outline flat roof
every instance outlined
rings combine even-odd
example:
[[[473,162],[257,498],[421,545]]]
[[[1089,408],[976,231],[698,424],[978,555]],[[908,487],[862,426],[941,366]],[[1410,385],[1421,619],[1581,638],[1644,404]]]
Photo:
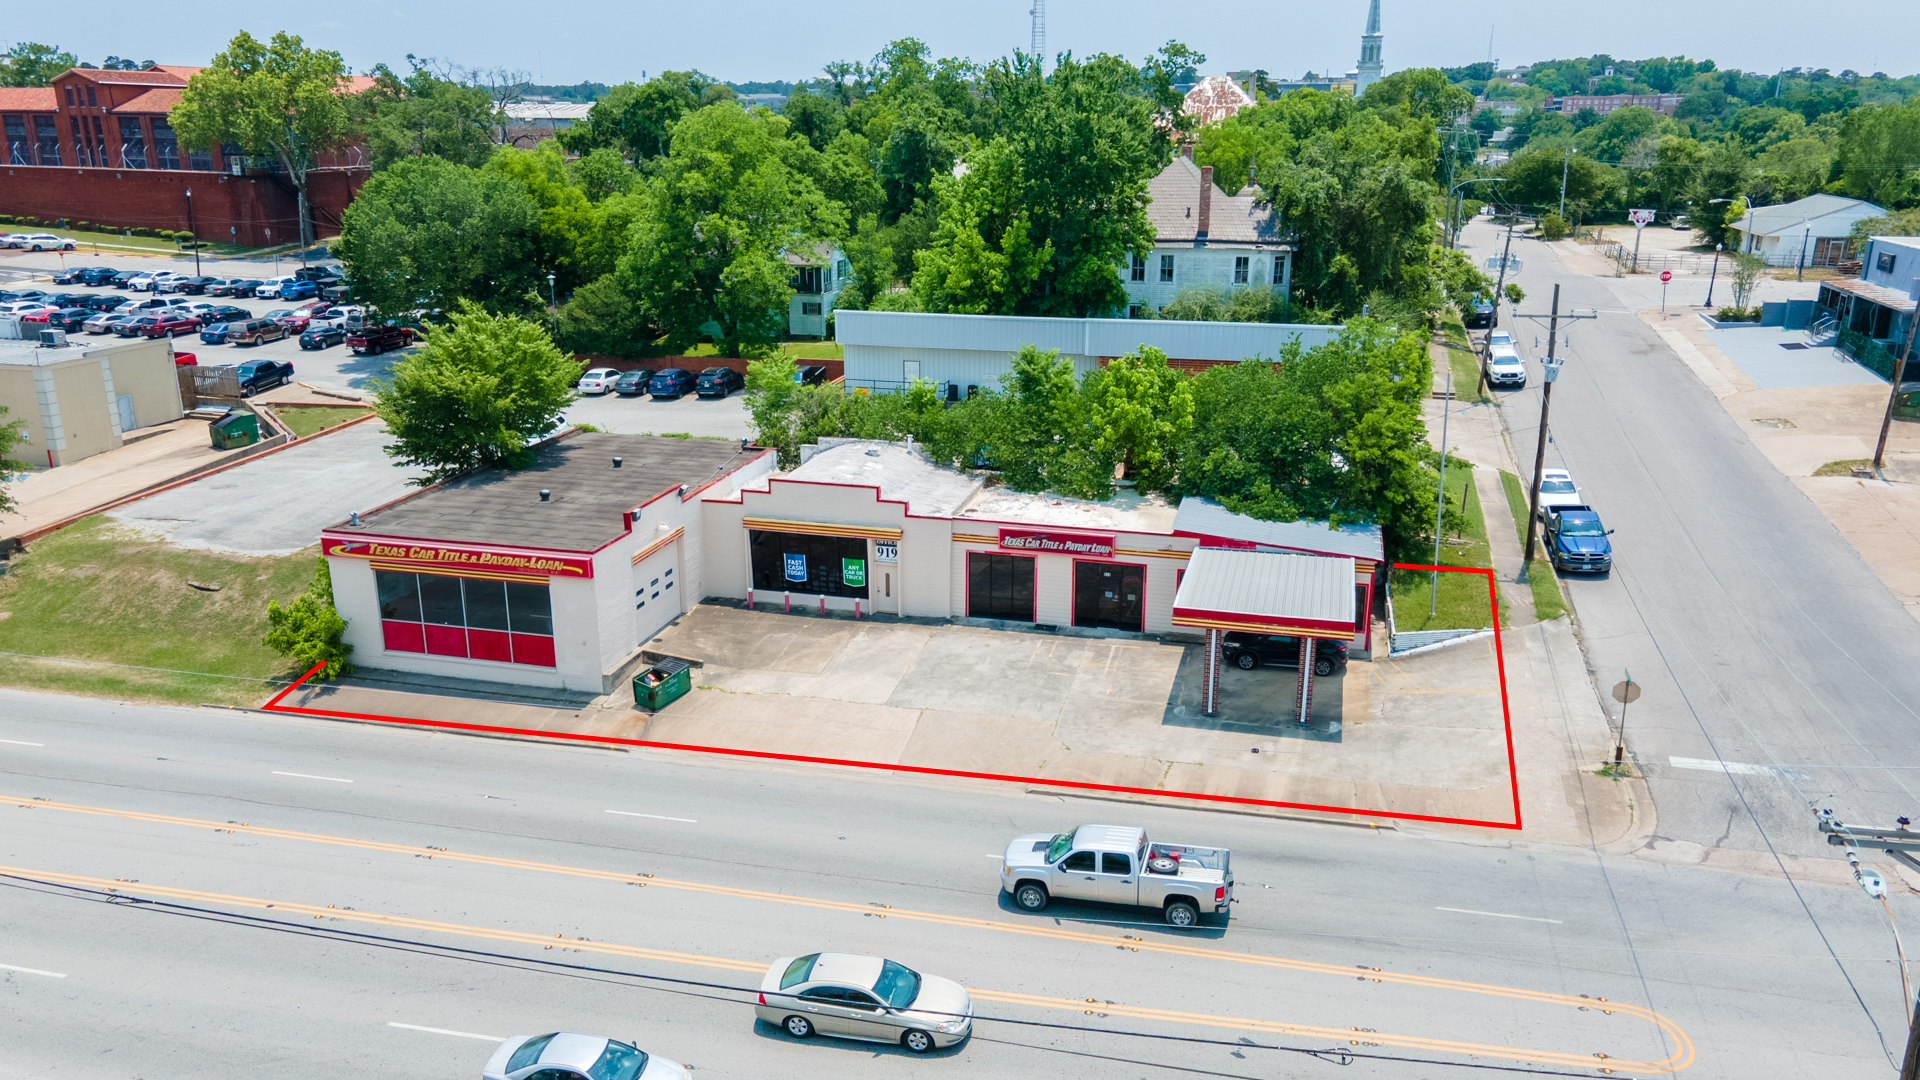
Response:
[[[1245,323],[1147,319],[1095,319],[836,310],[836,339],[844,346],[971,350],[1013,354],[1028,344],[1066,354],[1094,357],[1121,357],[1144,345],[1156,347],[1171,359],[1237,361],[1257,357],[1276,359],[1290,342],[1309,349],[1335,339],[1344,329],[1340,325]]]
[[[803,447],[803,464],[777,478],[810,482],[870,486],[877,488],[881,499],[905,502],[911,515],[922,517],[951,517],[983,486],[984,479],[936,464],[917,447],[910,448],[903,443],[850,439],[822,439],[809,455]],[[743,490],[770,491],[770,476],[744,486]]]
[[[692,491],[769,451],[756,447],[742,449],[739,442],[580,432],[535,449],[533,464],[522,470],[495,469],[443,484],[380,509],[362,513],[358,527],[343,521],[324,530],[329,534],[378,536],[559,551],[592,552],[620,537],[625,530],[622,514],[683,483]],[[539,500],[542,488],[551,491],[550,501]],[[615,456],[623,458],[620,469],[611,464]]]
[[[1174,602],[1174,622],[1185,625],[1270,625],[1277,629],[1327,629],[1351,633],[1355,617],[1355,562],[1352,558],[1204,547],[1194,550]]]
[[[1053,493],[1025,493],[1002,487],[985,488],[956,515],[957,519],[1054,526],[1111,532],[1171,534],[1176,509],[1158,495],[1143,495],[1123,489],[1106,501],[1081,500]]]
[[[36,340],[14,339],[0,339],[0,364],[23,366],[45,366],[83,358],[89,355],[100,355],[127,348],[135,348],[149,343],[146,339],[94,341],[72,335],[66,347],[41,348]],[[30,327],[38,324],[23,324]]]
[[[1260,546],[1378,561],[1384,561],[1384,543],[1381,529],[1378,525],[1356,524],[1333,526],[1323,521],[1304,520],[1291,522],[1264,521],[1233,512],[1216,502],[1200,497],[1186,497],[1181,502],[1171,530],[1177,534],[1207,540],[1239,541]]]

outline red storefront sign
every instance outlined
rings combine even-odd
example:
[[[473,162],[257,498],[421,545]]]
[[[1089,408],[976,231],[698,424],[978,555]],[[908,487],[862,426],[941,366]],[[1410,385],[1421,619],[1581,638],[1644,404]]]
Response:
[[[423,572],[528,575],[580,579],[593,578],[593,569],[591,557],[383,540],[349,539],[326,535],[322,542],[323,554],[334,557],[363,558]]]
[[[1109,558],[1114,555],[1115,537],[1111,535],[1102,535],[1001,528],[999,546],[1004,550],[1037,553],[1065,554]]]

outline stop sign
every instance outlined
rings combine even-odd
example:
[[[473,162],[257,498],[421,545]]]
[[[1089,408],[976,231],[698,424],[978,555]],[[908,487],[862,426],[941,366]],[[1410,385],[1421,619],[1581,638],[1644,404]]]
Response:
[[[1663,271],[1660,276],[1660,279],[1663,284],[1669,282],[1673,276],[1671,271]]]

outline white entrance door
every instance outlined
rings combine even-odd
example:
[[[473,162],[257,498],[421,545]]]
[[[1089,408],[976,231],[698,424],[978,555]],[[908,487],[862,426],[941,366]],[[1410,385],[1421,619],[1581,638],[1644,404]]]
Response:
[[[669,622],[684,612],[687,601],[680,583],[679,557],[680,541],[675,541],[634,567],[633,577],[636,644],[645,645]]]
[[[903,364],[903,381],[910,385],[920,377],[920,360],[905,360]]]
[[[136,426],[132,395],[120,395],[117,399],[117,409],[122,433],[134,431]]]

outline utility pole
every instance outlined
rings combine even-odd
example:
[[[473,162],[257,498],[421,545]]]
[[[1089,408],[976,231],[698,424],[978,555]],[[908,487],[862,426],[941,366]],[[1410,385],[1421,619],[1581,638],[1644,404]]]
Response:
[[[1478,392],[1484,398],[1487,388],[1487,366],[1490,361],[1490,341],[1492,328],[1499,325],[1499,310],[1504,288],[1504,279],[1508,266],[1514,224],[1510,221],[1504,246],[1499,276],[1493,300],[1493,320],[1481,352],[1480,374]]]
[[[1816,810],[1819,831],[1826,834],[1828,845],[1853,849],[1868,848],[1879,849],[1910,867],[1920,870],[1920,861],[1912,853],[1920,850],[1920,834],[1909,829],[1910,820],[1904,816],[1896,819],[1897,827],[1891,830],[1846,825],[1834,817],[1830,809]],[[1902,1059],[1899,1080],[1920,1080],[1920,1002],[1908,1002],[1909,1033]],[[1850,849],[1849,862],[1853,864],[1855,879],[1871,897],[1876,897],[1886,904],[1884,886],[1877,881],[1878,873],[1861,868]],[[1896,950],[1901,959],[1903,992],[1907,990],[1906,963],[1895,926]],[[1888,914],[1891,925],[1892,914],[1889,906]]]
[[[1439,487],[1436,498],[1436,511],[1434,557],[1433,565],[1438,567],[1443,533],[1444,509],[1444,496],[1446,472],[1448,439],[1447,434],[1453,399],[1451,365],[1449,364],[1446,377],[1446,390],[1443,399],[1443,428],[1440,450],[1441,454]],[[1437,569],[1431,572],[1430,591],[1430,619],[1437,610]]]
[[[1565,214],[1566,189],[1570,166],[1570,159],[1572,147],[1569,143],[1563,162],[1563,175],[1561,187],[1558,216],[1564,220]]]
[[[1558,373],[1555,355],[1560,285],[1555,283],[1549,329],[1548,352],[1542,386],[1542,402],[1536,455],[1530,488],[1529,514],[1522,573],[1530,573],[1535,550],[1541,477],[1547,440],[1551,390]]]
[[[1873,463],[1875,469],[1884,468],[1883,460],[1894,408],[1899,396],[1907,362],[1911,356],[1915,338],[1920,336],[1920,311],[1916,311],[1916,315],[1909,320],[1907,338],[1895,365],[1889,399],[1879,436]]]

